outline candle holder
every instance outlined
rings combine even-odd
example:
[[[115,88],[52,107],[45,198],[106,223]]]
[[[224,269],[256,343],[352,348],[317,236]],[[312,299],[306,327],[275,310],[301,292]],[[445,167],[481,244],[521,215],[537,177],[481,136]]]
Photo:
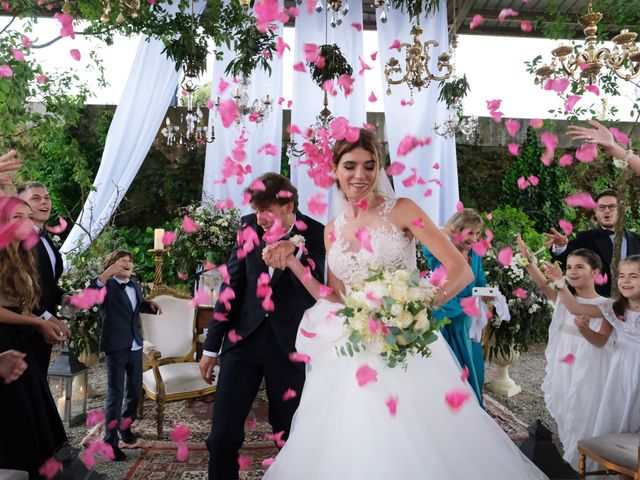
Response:
[[[87,406],[88,370],[86,366],[80,362],[66,343],[63,343],[60,355],[52,365],[48,368],[49,385],[53,395],[57,400],[58,413],[67,427],[83,423],[86,418]]]
[[[155,266],[154,285],[154,289],[163,285],[163,277],[162,273],[163,261],[163,255],[166,250],[155,249],[151,249],[147,252],[154,254]]]

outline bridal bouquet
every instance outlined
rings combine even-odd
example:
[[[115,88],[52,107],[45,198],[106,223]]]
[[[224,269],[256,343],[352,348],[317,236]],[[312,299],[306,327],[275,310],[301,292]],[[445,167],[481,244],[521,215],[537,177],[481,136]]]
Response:
[[[435,333],[449,320],[437,321],[429,314],[435,298],[436,288],[430,284],[427,278],[420,278],[418,271],[397,270],[393,271],[382,269],[372,271],[370,277],[360,284],[354,286],[349,294],[344,296],[345,306],[336,314],[343,319],[349,335],[347,342],[338,348],[338,353],[344,356],[365,350],[381,355],[389,367],[406,366],[407,353],[418,353],[425,357],[431,355],[428,345],[437,339]]]

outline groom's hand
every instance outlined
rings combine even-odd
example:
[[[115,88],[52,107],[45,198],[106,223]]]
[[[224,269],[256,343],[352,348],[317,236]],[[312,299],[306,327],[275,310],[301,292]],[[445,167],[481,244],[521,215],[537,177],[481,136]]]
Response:
[[[214,372],[214,368],[217,364],[217,357],[212,357],[204,355],[200,360],[199,365],[201,377],[205,382],[211,385],[215,377]]]
[[[263,251],[263,259],[268,266],[275,268],[284,270],[286,267],[286,261],[287,257],[295,252],[296,246],[288,240],[281,240],[265,247]]]

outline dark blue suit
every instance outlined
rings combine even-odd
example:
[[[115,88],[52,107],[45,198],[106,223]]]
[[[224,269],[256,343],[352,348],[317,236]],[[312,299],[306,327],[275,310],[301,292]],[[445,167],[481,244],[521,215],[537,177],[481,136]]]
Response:
[[[135,419],[136,410],[142,394],[142,349],[132,350],[132,346],[134,339],[141,348],[143,341],[141,331],[139,314],[152,312],[149,302],[144,300],[141,289],[137,281],[132,280],[137,302],[134,308],[125,289],[115,278],[109,278],[105,286],[107,290],[104,302],[98,307],[102,322],[102,327],[100,341],[100,350],[105,353],[108,386],[105,410],[106,421],[105,442],[118,446],[118,428],[121,418]],[[125,377],[126,379],[126,393],[124,409],[123,404]],[[92,288],[98,288],[97,280],[92,283]],[[110,430],[109,425],[115,421],[115,427]]]
[[[289,269],[274,271],[270,283],[273,294],[274,312],[265,312],[256,293],[258,278],[269,269],[262,259],[263,241],[245,256],[238,259],[238,243],[234,247],[227,263],[231,283],[222,285],[221,291],[231,287],[235,293],[235,299],[231,301],[229,310],[219,301],[215,307],[215,312],[228,315],[228,321],[211,320],[204,349],[213,352],[220,352],[220,368],[214,405],[212,430],[206,442],[210,453],[209,478],[215,480],[238,480],[238,451],[244,442],[244,424],[264,377],[269,405],[269,420],[274,433],[284,431],[282,439],[286,440],[304,382],[304,364],[291,362],[288,355],[295,350],[295,341],[299,325],[305,311],[316,302],[304,286]],[[312,268],[311,273],[319,281],[323,282],[325,255],[322,224],[297,212],[297,220],[304,222],[307,227],[303,232],[294,226],[289,236],[303,235],[307,253],[301,255],[300,262]],[[256,214],[242,217],[242,226],[254,229],[260,237],[264,231],[257,224]],[[232,328],[243,339],[235,344],[226,336]],[[289,387],[299,395],[287,401],[282,398]]]

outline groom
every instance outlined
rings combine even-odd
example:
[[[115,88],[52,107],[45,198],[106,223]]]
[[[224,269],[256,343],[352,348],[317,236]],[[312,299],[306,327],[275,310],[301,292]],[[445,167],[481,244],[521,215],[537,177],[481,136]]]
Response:
[[[251,196],[251,206],[256,213],[242,217],[240,238],[245,239],[235,244],[227,264],[230,282],[222,286],[209,328],[200,365],[201,377],[210,384],[214,379],[213,369],[220,359],[220,368],[214,405],[212,430],[206,442],[210,453],[209,480],[237,480],[239,476],[238,452],[244,442],[244,425],[264,377],[269,405],[269,419],[274,435],[283,432],[281,439],[286,440],[304,382],[304,364],[292,362],[288,355],[295,351],[295,341],[299,324],[304,312],[314,304],[315,300],[290,270],[268,266],[263,259],[263,253],[270,265],[283,267],[287,255],[294,253],[310,270],[312,275],[322,282],[324,274],[325,250],[323,240],[323,225],[299,212],[297,191],[286,177],[275,173],[268,173],[263,175],[245,191]],[[296,245],[288,239],[304,237],[304,245]],[[263,285],[267,279],[272,292],[259,285],[259,276]],[[289,389],[296,391],[296,396],[286,395]],[[265,296],[274,303],[271,307]]]

